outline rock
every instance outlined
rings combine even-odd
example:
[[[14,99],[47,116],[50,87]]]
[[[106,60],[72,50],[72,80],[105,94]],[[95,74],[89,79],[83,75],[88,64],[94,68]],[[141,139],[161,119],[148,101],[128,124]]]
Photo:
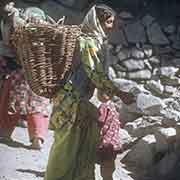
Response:
[[[118,72],[118,71],[122,72],[126,72],[127,70],[127,68],[121,65],[123,64],[120,62],[117,64],[113,65],[114,69]]]
[[[144,57],[144,52],[140,50],[139,50],[136,48],[132,48],[131,52],[131,56],[136,59],[143,59]]]
[[[154,22],[155,18],[150,15],[147,15],[143,17],[141,21],[144,26],[147,27],[148,27]]]
[[[176,72],[178,72],[179,68],[173,67],[174,66],[170,66],[166,67],[161,67],[160,70],[160,74],[161,76],[170,77],[175,76]]]
[[[161,60],[161,67],[166,66],[174,66],[173,61],[172,61],[174,57],[175,56],[173,56],[170,54],[166,54],[162,56],[160,60]]]
[[[173,25],[168,25],[168,26],[164,28],[164,31],[169,34],[173,34],[176,30],[176,27]]]
[[[128,132],[131,136],[140,138],[149,134],[154,134],[159,126],[160,128],[162,124],[162,122],[161,124],[162,120],[163,117],[159,116],[145,116],[141,117],[132,122],[129,122],[125,124],[124,129],[128,131]]]
[[[145,56],[149,58],[150,57],[154,54],[153,53],[152,46],[148,45],[143,45],[143,49]]]
[[[145,86],[147,89],[156,94],[162,95],[161,94],[163,93],[164,89],[164,88],[160,81],[150,80],[150,82],[149,80]]]
[[[166,96],[173,96],[173,95],[176,91],[177,89],[175,87],[169,86],[164,86],[164,92]]]
[[[176,140],[176,129],[174,128],[160,128],[155,132],[156,144],[156,148],[157,152],[166,152],[171,149],[168,148],[172,148],[172,144],[174,144]]]
[[[126,72],[124,72],[118,71],[117,74],[117,78],[125,78],[126,76]]]
[[[165,45],[169,44],[169,41],[163,33],[158,23],[153,23],[149,28],[148,26],[147,32],[150,42],[154,45]]]
[[[133,17],[133,16],[130,12],[122,11],[118,16],[123,19],[132,19]]]
[[[128,72],[127,75],[128,78],[133,80],[137,79],[135,80],[147,80],[151,78],[151,74],[152,75],[150,70],[146,69],[142,70],[141,70],[133,72]]]
[[[146,41],[146,39],[144,27],[142,25],[139,21],[136,22],[132,24],[128,24],[125,28],[125,31],[128,42],[133,43],[140,43],[138,42],[145,43]]]
[[[122,142],[120,142],[124,148],[128,146],[128,145],[134,141],[132,137],[129,135],[128,131],[126,131],[126,130],[121,128],[119,132],[120,140]]]
[[[180,84],[180,79],[177,77],[173,77],[175,76],[171,77],[163,77],[162,76],[161,81],[163,85],[175,86],[179,86]]]
[[[161,110],[163,109],[164,105],[163,101],[159,98],[149,94],[140,93],[137,97],[137,107],[146,115],[160,115]]]
[[[163,121],[162,122],[163,125],[167,127],[176,126],[179,121],[180,123],[180,112],[172,109],[165,109],[161,111],[161,113],[164,117]]]
[[[109,38],[109,42],[113,44],[120,44],[126,46],[128,46],[128,43],[122,30],[123,29],[121,29],[118,27],[115,28],[114,27]]]
[[[170,174],[173,170],[176,165],[176,162],[177,164],[179,157],[178,159],[178,155],[174,152],[169,152],[171,153],[167,153],[164,158],[160,161],[156,167],[159,175],[163,175],[165,178],[165,176]]]
[[[118,53],[118,57],[120,61],[126,60],[126,59],[130,58],[131,53],[129,49],[125,48],[124,49],[120,49],[122,50]]]
[[[180,58],[174,58],[172,61],[175,67],[180,68]]]
[[[153,56],[148,59],[151,64],[154,65],[159,65],[160,63],[160,61],[158,57],[154,56]]]
[[[129,59],[122,62],[123,67],[124,65],[127,69],[127,71],[131,71],[129,72],[134,71],[141,70],[145,68],[145,64],[143,60]]]
[[[113,82],[115,85],[117,87],[121,90],[127,92],[129,92],[132,88],[137,86],[137,83],[133,81],[124,79],[119,79],[115,78],[114,80],[113,78]]]
[[[111,67],[109,67],[108,70],[108,76],[110,80],[111,80],[117,77],[116,74],[115,70]]]
[[[139,141],[131,150],[126,156],[123,160],[122,162],[127,163],[132,165],[132,163],[135,167],[139,167],[143,169],[146,168],[150,167],[153,163],[153,159],[155,154],[155,148],[156,140],[154,135],[148,135],[139,140]]]

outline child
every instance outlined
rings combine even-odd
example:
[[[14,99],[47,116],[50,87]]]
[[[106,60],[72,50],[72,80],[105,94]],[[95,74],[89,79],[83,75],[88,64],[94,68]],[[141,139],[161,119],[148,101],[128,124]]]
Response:
[[[114,165],[114,161],[116,157],[117,153],[118,153],[122,151],[122,145],[120,141],[119,132],[121,123],[120,122],[119,118],[119,114],[116,110],[115,104],[111,101],[111,97],[100,91],[98,91],[98,98],[101,102],[101,104],[99,107],[99,116],[98,121],[100,128],[100,141],[97,148],[99,162],[101,165],[101,176],[102,174],[104,180],[108,179],[108,180],[112,179],[112,173],[115,169]]]

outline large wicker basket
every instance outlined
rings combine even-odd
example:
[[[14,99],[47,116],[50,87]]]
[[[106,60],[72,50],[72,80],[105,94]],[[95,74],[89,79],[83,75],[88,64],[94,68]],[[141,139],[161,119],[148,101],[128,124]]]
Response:
[[[44,97],[51,98],[61,86],[63,86],[67,78],[71,73],[73,57],[78,37],[80,35],[81,31],[80,27],[76,25],[60,25],[56,26],[49,24],[30,24],[27,26],[16,29],[13,35],[13,43],[15,47],[17,54],[17,58],[20,63],[24,69],[26,78],[31,88],[36,94]]]

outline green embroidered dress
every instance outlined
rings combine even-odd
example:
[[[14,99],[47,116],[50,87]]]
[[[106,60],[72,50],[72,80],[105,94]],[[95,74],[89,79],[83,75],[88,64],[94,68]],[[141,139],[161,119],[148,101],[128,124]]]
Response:
[[[64,89],[60,89],[57,95],[54,99],[54,108],[52,118],[52,123],[55,129],[55,140],[50,152],[50,154],[46,174],[46,180],[85,180],[94,179],[94,166],[96,159],[96,148],[99,138],[99,131],[96,120],[97,116],[97,110],[95,106],[90,103],[87,95],[82,96],[75,86],[75,89],[72,82],[68,82],[64,87]],[[88,83],[94,83],[95,87],[104,91],[109,94],[113,94],[116,90],[111,81],[110,82],[104,73],[102,61],[103,57],[100,52],[97,46],[97,41],[90,37],[81,37],[80,42],[81,64],[88,78]]]

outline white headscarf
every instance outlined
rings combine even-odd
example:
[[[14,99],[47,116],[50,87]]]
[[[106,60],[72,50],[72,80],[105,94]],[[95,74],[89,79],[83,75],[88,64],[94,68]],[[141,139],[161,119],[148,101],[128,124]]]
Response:
[[[82,25],[82,31],[87,34],[91,36],[96,38],[99,42],[101,45],[106,37],[106,35],[101,25],[96,13],[96,5],[92,7],[89,11],[85,17],[83,22]]]

